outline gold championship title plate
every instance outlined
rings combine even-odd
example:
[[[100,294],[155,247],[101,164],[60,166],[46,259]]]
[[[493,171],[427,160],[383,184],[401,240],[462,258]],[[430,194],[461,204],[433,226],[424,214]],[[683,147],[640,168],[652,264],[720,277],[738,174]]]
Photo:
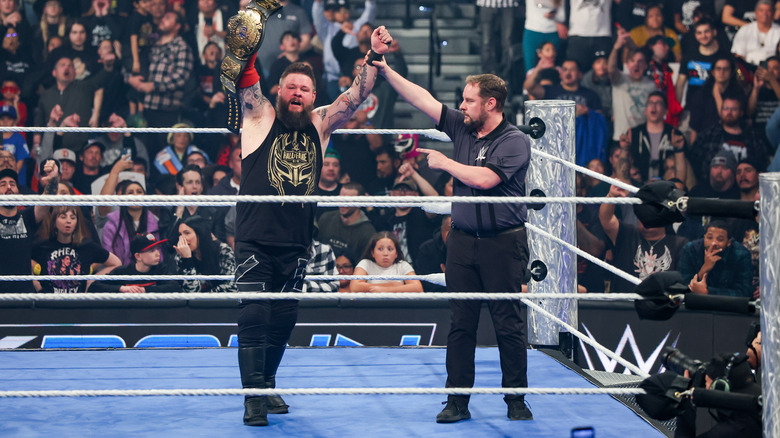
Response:
[[[222,62],[220,79],[226,94],[228,107],[227,122],[228,129],[235,133],[239,133],[241,120],[241,112],[237,92],[237,84],[249,57],[258,50],[262,41],[264,26],[269,16],[281,8],[277,0],[252,0],[247,6],[245,10],[240,11],[229,19],[227,28],[226,43],[227,52]]]

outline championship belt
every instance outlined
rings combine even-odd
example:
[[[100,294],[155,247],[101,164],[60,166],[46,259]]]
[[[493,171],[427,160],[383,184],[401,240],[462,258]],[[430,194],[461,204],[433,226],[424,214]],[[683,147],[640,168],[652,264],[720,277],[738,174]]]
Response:
[[[226,54],[221,64],[221,72],[220,79],[225,91],[228,106],[227,127],[232,132],[238,134],[240,129],[241,117],[241,111],[237,94],[238,82],[250,56],[258,50],[263,39],[264,26],[269,16],[281,8],[278,0],[251,0],[246,9],[240,11],[229,19],[227,27],[226,44]]]

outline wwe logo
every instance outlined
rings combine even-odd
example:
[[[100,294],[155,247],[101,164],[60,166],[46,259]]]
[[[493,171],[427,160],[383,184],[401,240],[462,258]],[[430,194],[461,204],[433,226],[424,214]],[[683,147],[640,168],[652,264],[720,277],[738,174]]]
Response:
[[[626,327],[617,347],[614,351],[618,356],[622,356],[624,350],[628,344],[636,360],[636,366],[646,373],[650,373],[662,350],[669,339],[671,332],[667,334],[649,355],[645,360],[629,324]],[[596,350],[597,356],[605,372],[614,372],[618,363],[600,351]],[[589,353],[586,349],[584,341],[580,340],[580,345],[589,369],[596,370]],[[595,337],[586,326],[582,324],[584,331],[591,340],[596,341]],[[631,374],[630,370],[624,369],[623,374]],[[671,345],[676,346],[679,336]]]

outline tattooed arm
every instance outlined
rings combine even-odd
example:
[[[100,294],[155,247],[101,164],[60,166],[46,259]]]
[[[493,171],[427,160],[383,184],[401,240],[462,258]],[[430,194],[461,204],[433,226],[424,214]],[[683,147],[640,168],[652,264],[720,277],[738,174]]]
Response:
[[[263,95],[259,81],[250,87],[240,89],[238,93],[243,117],[241,138],[242,148],[242,156],[245,157],[252,153],[261,145],[268,133],[275,119],[275,111],[269,100]]]
[[[44,195],[56,195],[57,193],[59,181],[59,168],[54,160],[49,160],[44,164],[43,175],[40,180],[40,183],[44,185]],[[50,210],[50,206],[35,206],[34,211],[36,222],[39,222],[43,220]]]
[[[370,93],[375,83],[377,75],[377,68],[364,63],[349,89],[340,95],[332,104],[316,109],[311,117],[320,135],[321,144],[327,145],[332,132],[345,124]],[[385,54],[389,49],[392,38],[384,26],[379,26],[374,31],[371,37],[371,50],[378,54]]]

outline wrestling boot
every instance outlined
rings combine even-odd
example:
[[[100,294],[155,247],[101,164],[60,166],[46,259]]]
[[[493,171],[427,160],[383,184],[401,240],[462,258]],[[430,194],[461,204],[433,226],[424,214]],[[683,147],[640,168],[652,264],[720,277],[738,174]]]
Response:
[[[460,396],[448,396],[448,398],[445,408],[437,415],[436,420],[437,423],[452,423],[472,418],[468,409],[468,399]]]
[[[261,347],[250,347],[248,348],[239,348],[238,352],[239,366],[243,388],[265,388],[264,372],[265,362],[265,349]],[[244,402],[245,410],[243,420],[244,424],[251,426],[268,426],[267,413],[267,396],[246,396]]]
[[[533,420],[533,415],[523,397],[519,398],[513,399],[504,399],[508,406],[507,411],[507,416],[510,420],[515,421],[520,420],[524,421],[528,421]]]
[[[285,346],[269,346],[266,348],[265,365],[265,388],[276,388],[275,375],[284,354]],[[289,406],[284,401],[281,396],[275,395],[268,395],[267,400],[268,414],[287,414],[289,411]]]
[[[237,94],[239,87],[239,80],[250,59],[254,63],[254,55],[262,43],[265,24],[269,16],[281,8],[278,0],[251,0],[246,9],[240,11],[229,19],[227,26],[226,45],[226,53],[221,64],[220,80],[224,88],[228,106],[228,112],[227,127],[234,133],[239,134],[241,119],[241,112]]]

